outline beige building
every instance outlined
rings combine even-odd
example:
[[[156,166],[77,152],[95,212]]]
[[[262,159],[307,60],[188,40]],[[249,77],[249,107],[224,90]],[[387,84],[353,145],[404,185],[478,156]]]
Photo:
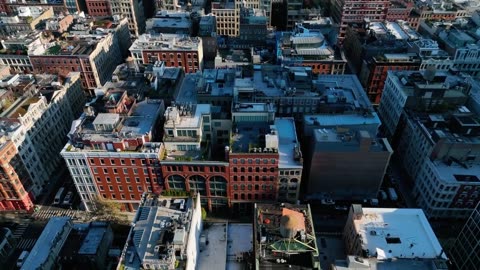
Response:
[[[36,75],[37,83],[31,86],[32,90],[38,92],[33,96],[23,96],[19,98],[6,110],[0,114],[0,135],[8,136],[15,145],[31,179],[33,184],[25,187],[26,191],[37,197],[43,188],[49,181],[53,173],[57,172],[57,168],[61,163],[61,156],[58,154],[63,147],[72,120],[76,118],[82,112],[85,99],[80,84],[80,73],[72,71],[63,83],[58,82],[56,76],[50,75]]]
[[[143,2],[138,0],[110,0],[111,13],[114,17],[117,16],[122,17],[126,16],[128,19],[128,24],[131,35],[137,37],[145,32],[146,23],[144,13],[144,9]]]
[[[239,0],[235,0],[233,4],[230,2],[225,1],[217,2],[212,2],[212,12],[216,17],[217,35],[234,36],[240,36],[240,15],[242,7],[258,9],[260,6],[260,1],[256,0],[247,0],[243,1]]]

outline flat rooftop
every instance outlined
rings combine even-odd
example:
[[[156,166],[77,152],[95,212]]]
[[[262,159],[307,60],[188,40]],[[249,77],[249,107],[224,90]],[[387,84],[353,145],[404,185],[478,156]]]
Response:
[[[293,118],[276,118],[274,123],[278,132],[279,146],[278,152],[279,154],[279,169],[299,169],[303,168],[302,162],[300,160],[301,156],[300,145],[297,138],[295,127],[295,122]]]
[[[130,116],[125,116],[112,113],[99,113],[96,117],[86,116],[78,122],[74,122],[71,133],[78,135],[82,140],[95,141],[99,142],[104,141],[119,141],[125,138],[133,138],[144,135],[151,132],[158,117],[163,101],[159,100],[146,100],[137,103]],[[119,128],[119,132],[96,130],[93,125],[101,123],[102,124],[109,124],[113,125],[117,128]]]
[[[350,126],[359,125],[375,125],[380,126],[381,122],[377,113],[373,112],[367,115],[363,114],[327,114],[305,115],[303,116],[304,125],[314,126],[317,125],[323,127]]]
[[[356,152],[361,150],[361,139],[366,139],[371,140],[370,145],[368,149],[369,152],[383,152],[385,151],[393,153],[393,150],[390,145],[386,138],[376,138],[374,134],[370,134],[368,131],[364,130],[342,132],[329,128],[323,128],[319,129],[315,129],[313,133],[317,146],[316,147],[322,151],[331,152],[347,152],[352,151]]]
[[[210,114],[211,108],[211,104],[179,104],[175,107],[172,106],[167,108],[165,112],[165,121],[164,128],[175,128],[179,129],[188,128],[201,128],[202,115]]]
[[[262,123],[247,122],[249,123],[237,123],[234,128],[232,134],[232,139],[231,152],[248,153],[251,148],[259,148],[263,149],[266,145],[265,135],[270,133],[270,125],[266,123],[260,122]]]
[[[184,50],[188,51],[197,50],[201,42],[201,39],[197,37],[190,37],[185,35],[177,34],[157,34],[153,35],[149,34],[142,34],[139,38],[134,41],[129,50],[163,50],[167,51],[172,50]]]
[[[405,258],[413,259],[418,258],[436,258],[440,257],[447,259],[440,244],[422,210],[418,209],[378,208],[363,208],[363,214],[360,219],[354,221],[355,229],[363,240],[363,248],[378,259]]]
[[[158,263],[163,260],[166,265],[170,264],[174,258],[168,252],[172,244],[181,246],[182,251],[187,243],[189,231],[188,225],[191,221],[194,204],[192,199],[186,198],[164,198],[155,196],[147,198],[139,208],[133,221],[135,225],[131,227],[130,238],[127,242],[126,253],[122,259],[126,270],[140,269],[144,260]],[[184,226],[182,230],[180,226]]]
[[[22,266],[22,269],[41,269],[42,266],[48,259],[55,246],[66,239],[59,239],[65,229],[72,226],[70,217],[52,217],[48,222],[42,233],[36,242],[29,255]]]
[[[196,270],[243,270],[245,265],[245,261],[248,260],[245,254],[247,252],[251,252],[253,248],[252,244],[253,234],[253,228],[251,224],[212,223],[208,228],[204,229],[202,233],[209,242],[209,244],[200,249],[199,258]],[[238,263],[237,258],[242,258]]]

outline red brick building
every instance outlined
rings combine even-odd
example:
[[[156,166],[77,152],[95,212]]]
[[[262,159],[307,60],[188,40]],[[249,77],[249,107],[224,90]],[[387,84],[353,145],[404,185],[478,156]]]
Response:
[[[391,21],[393,22],[397,20],[402,20],[407,21],[414,6],[414,2],[409,0],[392,0],[389,7],[386,15],[386,19],[387,21]]]
[[[224,211],[228,209],[230,205],[230,190],[228,185],[230,172],[228,163],[211,161],[205,162],[199,161],[185,162],[161,161],[162,174],[164,181],[165,189],[170,190],[185,191],[191,194],[201,193],[202,204],[206,206],[209,211]]]
[[[166,67],[182,67],[186,73],[194,73],[203,69],[203,50],[202,39],[195,37],[191,37],[174,34],[149,35],[145,34],[136,39],[130,48],[130,52],[137,63],[143,65],[154,64],[158,61],[163,61]]]
[[[30,185],[31,183],[27,172],[25,169],[16,149],[15,145],[5,137],[1,137],[0,140],[0,211],[24,210],[29,211],[33,210],[33,203],[28,193],[24,190],[24,185]]]
[[[112,15],[111,11],[110,2],[111,1],[101,0],[86,0],[86,5],[88,14],[93,17],[107,17]]]
[[[368,61],[363,63],[360,77],[361,83],[365,86],[367,94],[371,102],[378,105],[380,102],[386,79],[389,70],[419,70],[421,62],[421,60],[416,53],[408,53],[404,54],[386,54],[372,58]]]
[[[163,146],[159,143],[152,142],[156,136],[158,122],[165,109],[162,100],[146,100],[138,102],[124,91],[111,90],[86,109],[86,116],[75,121],[75,131],[70,134],[70,141],[61,153],[67,164],[85,208],[92,211],[93,202],[98,196],[121,203],[124,210],[131,211],[136,210],[144,192],[152,192],[158,194],[162,191],[163,182],[159,160],[159,156],[162,152]]]

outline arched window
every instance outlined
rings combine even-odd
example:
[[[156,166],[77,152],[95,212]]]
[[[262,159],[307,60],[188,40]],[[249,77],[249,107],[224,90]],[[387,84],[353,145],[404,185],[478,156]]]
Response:
[[[170,175],[167,179],[169,187],[170,188],[168,189],[185,191],[185,178],[179,175]]]
[[[202,196],[206,196],[206,181],[204,177],[199,175],[193,175],[189,177],[189,183],[190,191],[194,191],[196,193],[200,193]]]
[[[213,176],[214,177],[211,177],[209,183],[210,181],[209,187],[210,185],[210,192],[211,196],[226,196],[227,194],[227,181],[224,177],[220,176]]]

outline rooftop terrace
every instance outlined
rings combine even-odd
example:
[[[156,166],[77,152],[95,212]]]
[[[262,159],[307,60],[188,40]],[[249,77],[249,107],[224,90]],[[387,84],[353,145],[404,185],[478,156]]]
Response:
[[[198,50],[201,40],[196,37],[189,37],[184,35],[170,34],[162,34],[154,35],[148,34],[144,34],[134,41],[134,42],[130,48],[131,52],[133,50],[187,50],[187,51],[194,50]]]

